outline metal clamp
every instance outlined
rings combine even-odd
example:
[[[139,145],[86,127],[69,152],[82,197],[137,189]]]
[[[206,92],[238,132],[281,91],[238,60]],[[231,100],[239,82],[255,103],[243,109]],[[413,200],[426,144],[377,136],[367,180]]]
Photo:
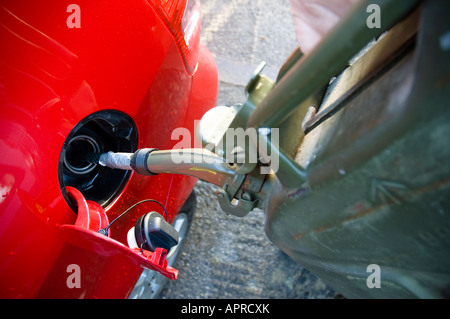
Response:
[[[219,189],[216,193],[218,200],[222,210],[226,213],[231,214],[238,217],[243,217],[245,216],[256,207],[256,200],[253,201],[248,199],[244,199],[243,196],[239,196],[239,199],[237,199],[237,204],[232,203],[234,198],[230,198],[229,194],[223,189]]]
[[[224,188],[217,190],[216,193],[218,200],[222,210],[227,214],[231,214],[238,217],[243,217],[245,216],[256,207],[257,200],[253,200],[251,195],[249,193],[245,193],[241,190],[241,186],[244,182],[246,175],[236,175],[230,185],[225,185]]]

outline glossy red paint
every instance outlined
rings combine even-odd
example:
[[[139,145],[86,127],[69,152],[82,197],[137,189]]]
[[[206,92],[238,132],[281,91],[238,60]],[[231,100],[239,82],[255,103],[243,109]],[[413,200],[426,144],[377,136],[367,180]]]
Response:
[[[66,26],[67,6],[75,1],[5,1],[0,6],[0,42],[2,46],[0,53],[0,211],[0,298],[123,298],[128,296],[142,270],[132,259],[102,254],[95,249],[88,251],[67,242],[60,232],[61,225],[74,225],[77,218],[62,196],[58,179],[58,164],[60,152],[66,138],[75,125],[88,115],[98,111],[111,109],[121,111],[133,118],[138,129],[140,147],[172,148],[178,141],[170,139],[172,130],[177,127],[186,127],[193,130],[193,121],[214,105],[217,97],[217,71],[215,63],[206,47],[197,44],[194,54],[198,57],[198,65],[194,73],[189,71],[173,33],[159,16],[151,3],[143,0],[76,1],[81,10],[81,29],[71,29]],[[160,201],[167,209],[172,220],[192,190],[195,179],[186,176],[162,175],[148,177],[132,175],[125,188],[112,204],[104,209],[110,221],[137,201],[150,198]],[[126,234],[139,216],[151,210],[160,211],[160,207],[148,202],[137,207],[114,224],[110,230],[111,239],[126,245]],[[81,288],[67,288],[66,281],[68,275],[67,266],[75,263],[81,268]]]

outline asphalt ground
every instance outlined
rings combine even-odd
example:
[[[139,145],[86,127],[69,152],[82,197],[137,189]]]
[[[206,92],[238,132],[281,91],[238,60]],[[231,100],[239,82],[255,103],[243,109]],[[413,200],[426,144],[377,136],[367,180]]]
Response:
[[[214,193],[216,186],[199,181],[194,189],[197,195],[197,208],[188,238],[175,266],[179,271],[178,280],[169,282],[159,298],[169,299],[244,298],[251,299],[266,298],[285,299],[338,298],[342,296],[328,286],[323,281],[294,261],[268,240],[264,232],[264,212],[256,210],[243,218],[226,215],[220,208]],[[202,42],[209,48],[216,60],[219,72],[219,88],[218,105],[229,105],[245,102],[244,87],[261,61],[267,61],[267,66],[263,73],[274,79],[279,68],[297,45],[288,0],[203,0],[202,5]]]

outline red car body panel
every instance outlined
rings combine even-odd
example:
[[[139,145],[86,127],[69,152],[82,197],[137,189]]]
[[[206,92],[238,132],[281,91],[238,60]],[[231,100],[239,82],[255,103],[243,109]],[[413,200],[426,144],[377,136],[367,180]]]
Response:
[[[58,163],[62,147],[71,130],[86,116],[101,110],[116,110],[128,114],[135,122],[139,137],[138,147],[152,147],[169,150],[178,142],[171,139],[171,132],[178,127],[185,127],[193,131],[193,122],[216,103],[218,80],[215,62],[207,48],[199,44],[199,34],[195,35],[191,51],[199,63],[194,73],[188,66],[174,35],[149,1],[76,1],[81,9],[81,28],[68,28],[65,21],[70,14],[66,10],[71,1],[32,1],[2,1],[0,8],[0,107],[0,239],[0,298],[126,298],[143,269],[126,255],[109,255],[103,251],[81,249],[68,243],[60,236],[60,225],[74,225],[77,216],[62,196],[58,176]],[[157,200],[165,206],[171,222],[192,190],[196,180],[187,176],[163,174],[149,177],[133,174],[119,196],[104,209],[110,221],[138,201],[149,198]],[[144,203],[119,220],[111,228],[111,238],[126,245],[126,234],[138,217],[151,210],[160,211],[156,204]],[[72,264],[80,265],[81,273],[81,288],[69,288],[66,283],[69,274],[67,267]]]

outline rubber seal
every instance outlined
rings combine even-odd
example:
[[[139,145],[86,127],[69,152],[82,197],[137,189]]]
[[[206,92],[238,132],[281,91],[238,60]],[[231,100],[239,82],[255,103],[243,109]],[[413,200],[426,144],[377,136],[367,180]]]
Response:
[[[159,150],[155,148],[143,148],[145,149],[140,149],[134,153],[132,157],[131,158],[130,166],[132,167],[135,172],[141,175],[158,175],[158,173],[154,173],[152,172],[148,169],[147,160],[151,152]]]

